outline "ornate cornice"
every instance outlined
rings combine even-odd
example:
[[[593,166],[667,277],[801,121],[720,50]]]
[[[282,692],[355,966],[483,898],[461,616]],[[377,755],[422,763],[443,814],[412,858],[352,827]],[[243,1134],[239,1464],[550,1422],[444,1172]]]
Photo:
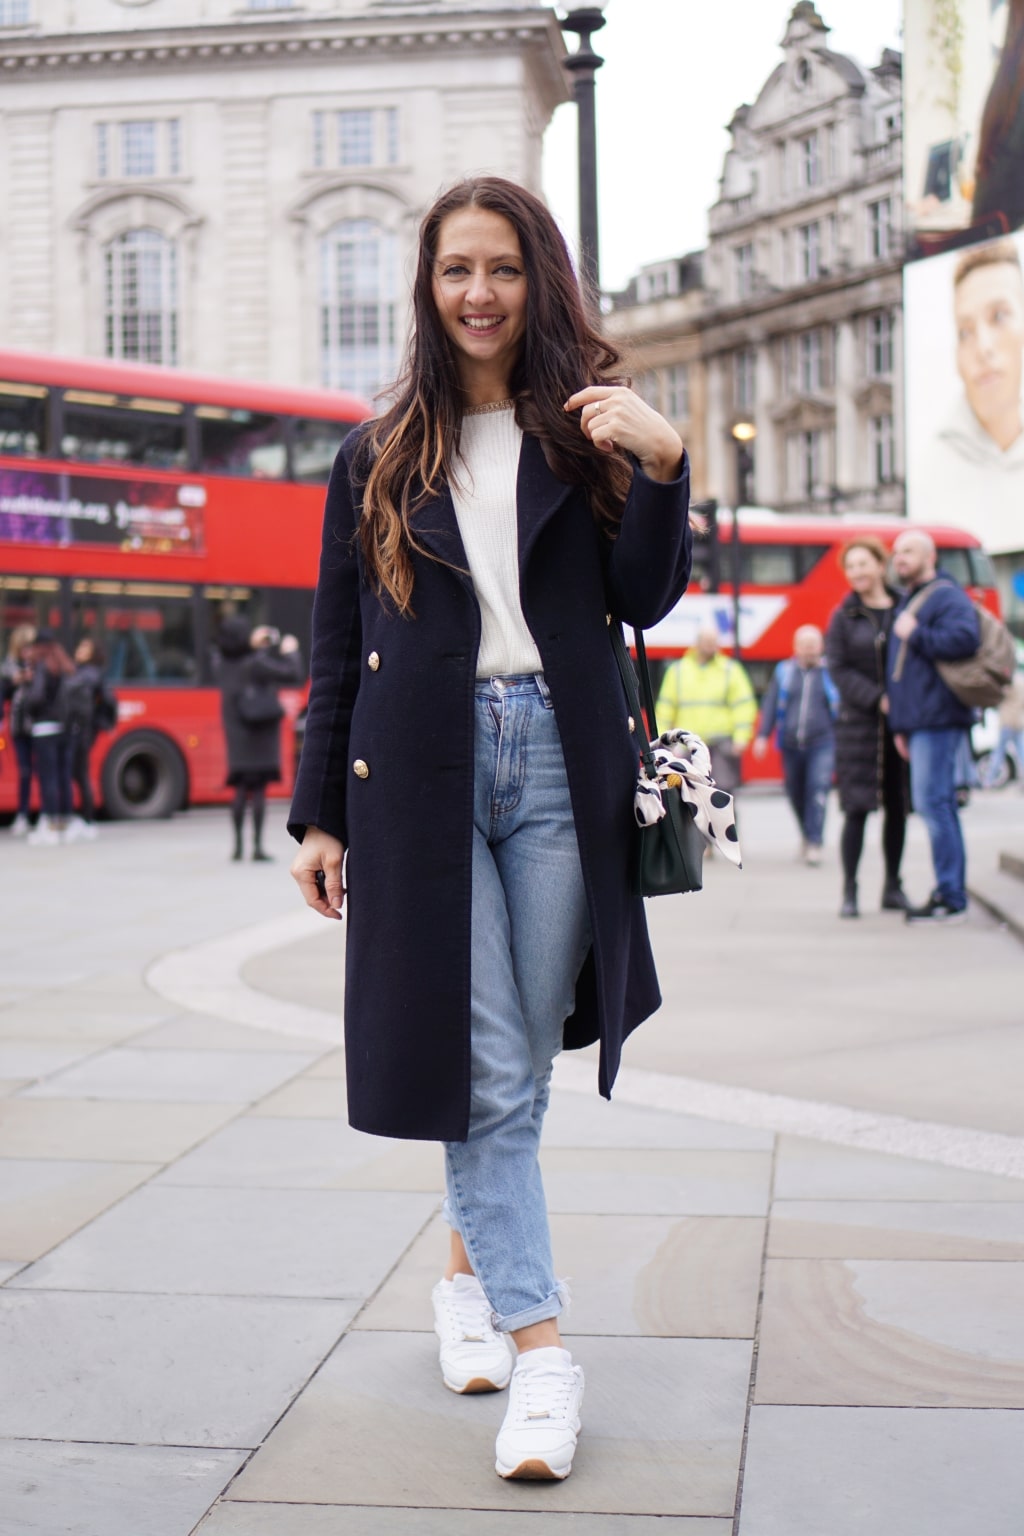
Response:
[[[561,65],[566,49],[552,10],[511,6],[503,10],[454,12],[450,15],[402,13],[349,18],[281,19],[171,28],[136,29],[95,33],[60,33],[12,36],[0,41],[0,71],[4,80],[132,71],[153,72],[232,66],[260,66],[373,57],[403,58],[419,54],[466,52],[485,45],[532,51],[542,89],[550,109],[570,97]]]

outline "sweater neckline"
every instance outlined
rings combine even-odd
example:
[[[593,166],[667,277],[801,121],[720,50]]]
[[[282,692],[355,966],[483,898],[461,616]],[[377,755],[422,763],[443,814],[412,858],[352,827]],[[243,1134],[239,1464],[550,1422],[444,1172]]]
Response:
[[[516,403],[512,398],[480,405],[466,407],[463,412],[464,416],[475,416],[504,411],[513,410]]]

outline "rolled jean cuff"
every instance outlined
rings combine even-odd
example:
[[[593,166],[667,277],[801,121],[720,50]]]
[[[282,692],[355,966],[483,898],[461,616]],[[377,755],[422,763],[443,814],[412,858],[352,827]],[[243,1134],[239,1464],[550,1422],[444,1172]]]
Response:
[[[545,1300],[521,1311],[504,1317],[496,1313],[492,1313],[492,1325],[497,1331],[510,1333],[559,1316],[568,1304],[568,1290],[565,1282],[560,1281]]]

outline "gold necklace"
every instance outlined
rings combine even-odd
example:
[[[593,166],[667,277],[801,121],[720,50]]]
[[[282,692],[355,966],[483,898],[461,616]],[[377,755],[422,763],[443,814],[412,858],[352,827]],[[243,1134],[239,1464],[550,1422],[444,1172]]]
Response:
[[[476,415],[506,410],[514,408],[515,402],[512,398],[485,404],[466,407],[463,415]]]

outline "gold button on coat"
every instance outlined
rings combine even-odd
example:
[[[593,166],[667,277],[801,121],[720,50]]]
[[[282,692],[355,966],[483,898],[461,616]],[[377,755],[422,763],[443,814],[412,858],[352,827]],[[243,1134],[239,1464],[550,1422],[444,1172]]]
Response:
[[[368,778],[370,770],[368,765],[363,759],[356,759],[353,764],[353,768],[356,775],[362,779]]]
[[[635,721],[633,717],[629,715],[628,720],[628,728],[631,733],[635,733]]]
[[[372,651],[367,658],[369,669],[375,672],[380,668],[380,659],[379,655],[376,651]]]

